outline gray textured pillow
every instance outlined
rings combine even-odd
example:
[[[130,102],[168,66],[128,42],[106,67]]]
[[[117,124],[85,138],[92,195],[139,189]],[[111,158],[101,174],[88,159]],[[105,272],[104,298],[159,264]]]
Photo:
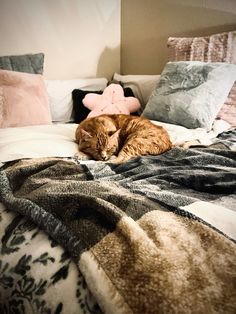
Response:
[[[223,105],[236,78],[236,65],[224,63],[209,63],[197,61],[180,61],[178,62],[168,62],[162,72],[160,80],[152,94],[143,113],[144,116],[150,119],[183,126],[192,129],[200,127],[210,130],[219,110]]]
[[[44,53],[38,53],[36,54],[15,55],[13,56],[1,56],[0,59],[0,69],[16,71],[21,72],[23,72],[35,74],[43,74],[44,57]]]

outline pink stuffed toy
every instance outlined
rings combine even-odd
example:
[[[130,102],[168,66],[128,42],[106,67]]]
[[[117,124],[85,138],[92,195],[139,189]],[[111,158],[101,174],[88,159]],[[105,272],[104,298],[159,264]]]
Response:
[[[136,111],[140,108],[140,103],[138,99],[134,97],[125,97],[123,89],[121,85],[117,84],[111,84],[106,87],[102,95],[97,94],[93,93],[90,93],[85,96],[82,101],[87,108],[91,110],[87,118],[97,116],[104,114],[129,114]]]

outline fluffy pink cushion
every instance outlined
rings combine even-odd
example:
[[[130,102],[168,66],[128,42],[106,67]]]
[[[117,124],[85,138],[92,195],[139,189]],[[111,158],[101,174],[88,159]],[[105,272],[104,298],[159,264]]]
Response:
[[[87,116],[88,118],[98,116],[104,114],[125,114],[129,115],[129,114],[138,110],[141,106],[138,99],[134,97],[125,97],[123,88],[118,84],[113,83],[105,88],[102,95],[97,94],[93,93],[89,93],[84,97],[82,101],[85,106],[92,111]]]
[[[50,113],[48,97],[46,89],[42,75],[38,74],[32,74],[12,71],[4,70],[0,70],[0,128],[12,127],[16,127],[29,125],[46,124],[51,124],[51,113]]]

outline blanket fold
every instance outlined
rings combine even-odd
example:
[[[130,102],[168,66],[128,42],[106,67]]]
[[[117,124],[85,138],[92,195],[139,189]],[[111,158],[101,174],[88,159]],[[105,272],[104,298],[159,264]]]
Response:
[[[120,165],[98,162],[93,164],[81,165],[69,160],[54,158],[23,160],[6,165],[0,173],[0,200],[8,209],[16,211],[32,220],[68,250],[82,272],[92,292],[105,313],[236,313],[236,248],[234,232],[228,233],[227,222],[221,231],[214,226],[214,220],[208,220],[191,209],[200,202],[210,206],[214,212],[214,205],[223,217],[226,211],[230,221],[236,217],[236,212],[232,209],[236,203],[234,192],[236,187],[236,152],[198,149],[186,150],[175,148],[163,155],[137,158]]]

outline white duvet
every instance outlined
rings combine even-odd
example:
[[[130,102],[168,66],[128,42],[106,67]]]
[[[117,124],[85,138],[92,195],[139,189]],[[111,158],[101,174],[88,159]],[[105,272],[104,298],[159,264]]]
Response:
[[[21,127],[0,129],[0,160],[2,163],[23,158],[56,157],[71,157],[77,152],[77,145],[74,140],[74,135],[77,124],[60,124],[42,125]]]
[[[0,162],[2,163],[23,158],[57,157],[71,157],[75,155],[78,150],[78,146],[75,142],[75,132],[78,125],[71,123],[66,123],[64,124],[59,124],[43,125],[9,128],[0,129]],[[207,132],[203,129],[197,129],[191,130],[180,126],[152,121],[156,124],[161,125],[166,128],[171,138],[173,144],[180,145],[187,141],[197,140],[204,145],[208,145],[211,143],[211,139],[221,132],[228,128],[227,124],[220,122],[215,126],[211,132]]]

